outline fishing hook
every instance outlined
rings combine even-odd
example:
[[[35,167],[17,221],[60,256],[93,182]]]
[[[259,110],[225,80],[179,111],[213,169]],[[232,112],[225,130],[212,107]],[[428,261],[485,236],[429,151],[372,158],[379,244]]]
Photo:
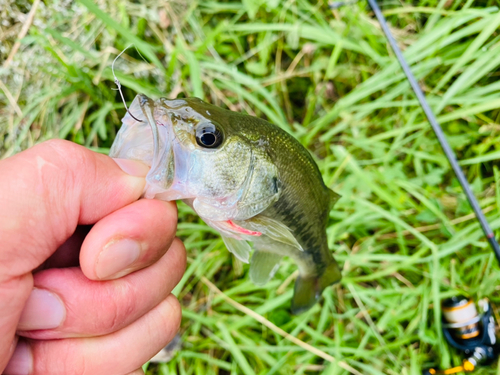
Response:
[[[121,88],[121,84],[117,77],[116,76],[114,70],[114,65],[116,61],[126,50],[132,46],[132,44],[128,46],[118,55],[114,59],[111,67],[113,76],[114,76],[114,82],[118,88],[114,90],[118,90],[122,99],[124,105],[129,115],[135,120],[139,122],[145,122],[142,120],[138,119],[132,114],[128,108],[123,94]]]

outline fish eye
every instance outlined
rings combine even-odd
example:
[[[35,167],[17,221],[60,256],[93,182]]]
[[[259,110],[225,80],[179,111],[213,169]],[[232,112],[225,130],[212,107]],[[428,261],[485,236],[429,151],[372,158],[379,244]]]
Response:
[[[196,127],[196,131],[195,135],[197,144],[202,147],[207,148],[216,148],[222,143],[223,139],[223,133],[215,124],[211,123],[201,123]]]

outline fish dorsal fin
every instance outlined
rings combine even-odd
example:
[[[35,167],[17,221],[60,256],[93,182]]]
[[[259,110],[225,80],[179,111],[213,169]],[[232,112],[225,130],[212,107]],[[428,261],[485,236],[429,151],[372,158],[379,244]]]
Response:
[[[331,210],[335,204],[341,197],[341,195],[337,194],[337,193],[330,189],[328,189],[329,195],[329,209]]]
[[[222,235],[222,238],[228,250],[236,256],[240,260],[245,263],[249,263],[251,248],[249,244],[244,240],[240,240],[230,237]]]
[[[279,263],[282,257],[282,256],[268,252],[260,250],[256,250],[252,256],[250,264],[250,277],[253,282],[257,285],[262,286],[266,284],[275,274],[279,267]]]

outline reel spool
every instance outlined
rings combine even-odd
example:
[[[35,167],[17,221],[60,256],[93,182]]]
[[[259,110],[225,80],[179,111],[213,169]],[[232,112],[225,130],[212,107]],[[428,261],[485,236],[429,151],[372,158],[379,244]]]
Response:
[[[462,296],[445,299],[442,304],[443,320],[443,327],[446,329],[445,332],[449,332],[455,340],[460,340],[461,342],[478,337],[481,333],[479,323],[481,317],[477,312],[476,306],[472,300]]]
[[[422,375],[454,374],[460,372],[473,372],[479,364],[487,365],[497,358],[500,352],[500,348],[495,335],[495,323],[492,313],[491,305],[487,299],[483,299],[478,302],[479,314],[473,300],[464,296],[457,296],[446,299],[442,303],[443,321],[443,330],[444,336],[450,345],[462,351],[467,357],[460,366],[444,370],[429,369],[424,371]]]

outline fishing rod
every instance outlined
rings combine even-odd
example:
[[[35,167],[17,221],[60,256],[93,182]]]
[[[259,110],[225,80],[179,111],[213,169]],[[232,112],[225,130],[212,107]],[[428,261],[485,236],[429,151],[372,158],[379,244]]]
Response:
[[[500,345],[497,341],[495,334],[495,325],[490,304],[486,299],[479,301],[480,313],[476,310],[476,305],[473,300],[464,296],[457,296],[443,300],[441,308],[443,315],[443,330],[444,336],[450,345],[460,350],[465,354],[466,358],[460,366],[443,370],[429,369],[423,371],[423,375],[454,374],[460,372],[473,372],[479,364],[489,364],[500,355]],[[427,101],[425,96],[395,40],[376,0],[367,0],[374,13],[414,92],[452,168],[462,188],[500,265],[500,247],[488,222],[477,201],[452,149],[449,144],[443,131]],[[330,8],[335,9],[355,2],[358,0],[348,0],[330,4]]]
[[[367,0],[381,26],[383,31],[405,74],[440,144],[471,206],[492,249],[495,254],[497,260],[500,266],[500,247],[488,222],[478,203],[466,178],[457,160],[455,155],[448,142],[441,127],[428,103],[424,94],[410,68],[389,28],[388,24],[377,3],[376,0]]]

